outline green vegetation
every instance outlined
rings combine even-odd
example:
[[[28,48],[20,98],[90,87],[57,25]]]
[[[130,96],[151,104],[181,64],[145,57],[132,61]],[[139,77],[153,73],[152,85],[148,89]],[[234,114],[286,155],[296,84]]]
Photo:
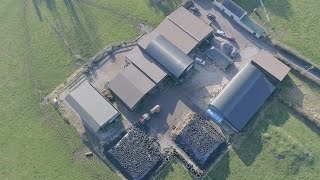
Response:
[[[270,23],[266,23],[267,21],[266,15],[262,7],[261,8],[260,0],[234,0],[246,10],[247,10],[251,17],[252,17],[266,27],[272,38],[281,42],[296,50],[300,53],[311,59],[315,64],[320,64],[320,51],[318,43],[320,40],[320,22],[318,18],[320,15],[319,6],[320,8],[320,1],[316,0],[273,0],[263,1],[268,15],[270,19]],[[254,8],[258,9],[259,15],[253,12]]]
[[[2,0],[0,4],[0,112],[0,155],[0,179],[119,179],[118,175],[96,158],[86,159],[83,155],[86,149],[74,129],[66,124],[55,110],[42,104],[43,97],[53,90],[57,85],[65,80],[77,67],[73,59],[75,55],[80,55],[85,59],[93,55],[109,43],[131,39],[135,38],[139,33],[138,24],[143,23],[153,26],[160,22],[166,14],[176,5],[177,1],[165,1],[161,4],[146,0],[63,0],[59,1],[53,0]]]
[[[319,86],[315,83],[307,79],[298,73],[292,72],[293,73],[289,73],[288,77],[285,79],[281,85],[279,95],[287,101],[294,105],[299,107],[310,113],[316,113],[320,116],[320,90]]]
[[[320,161],[320,147],[318,143],[320,139],[320,133],[309,121],[302,118],[293,113],[288,107],[282,104],[275,98],[272,98],[262,109],[253,120],[251,120],[244,133],[235,136],[233,147],[222,159],[215,168],[210,171],[205,179],[299,179],[319,179],[320,169],[318,165]],[[320,92],[319,88],[316,84],[305,79],[301,75],[294,73],[290,73],[276,93],[291,103],[299,106],[304,109],[309,109],[309,111],[319,113]],[[183,177],[179,171],[172,171],[167,177]]]
[[[158,180],[164,180],[162,179],[171,180],[191,180],[192,178],[190,173],[185,169],[183,165],[178,159],[174,159],[171,163],[166,166],[156,178]]]
[[[317,165],[320,161],[320,148],[318,144],[320,132],[309,129],[302,119],[291,113],[289,109],[274,99],[261,111],[256,119],[249,124],[247,131],[236,139],[233,148],[228,155],[224,157],[214,170],[209,173],[208,179],[268,179],[319,179],[320,167]]]

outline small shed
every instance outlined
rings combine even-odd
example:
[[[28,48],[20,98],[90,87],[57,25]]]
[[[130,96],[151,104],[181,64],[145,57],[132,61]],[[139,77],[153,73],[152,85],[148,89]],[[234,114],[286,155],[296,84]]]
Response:
[[[130,64],[122,71],[110,82],[108,86],[111,91],[131,110],[133,110],[146,94],[153,89],[153,88],[157,85],[152,81],[138,69],[132,64]]]
[[[146,49],[146,52],[150,55],[160,64],[174,77],[179,80],[185,73],[186,72],[193,67],[193,60],[179,49],[173,44],[165,38],[164,37],[160,35],[152,40]]]
[[[91,130],[95,133],[102,129],[106,125],[110,123],[116,119],[120,114],[118,110],[102,96],[86,81],[76,87],[64,98],[68,103],[79,115],[84,124]]]

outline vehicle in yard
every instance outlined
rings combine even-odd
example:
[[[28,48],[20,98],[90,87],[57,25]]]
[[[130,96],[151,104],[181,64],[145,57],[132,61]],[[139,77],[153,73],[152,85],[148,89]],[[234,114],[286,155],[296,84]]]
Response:
[[[238,54],[238,50],[235,48],[234,47],[231,53],[230,52],[230,57],[233,58],[235,58]]]
[[[237,48],[236,47],[235,48],[233,44],[227,41],[223,43],[222,42],[221,48],[222,52],[228,55],[232,58],[235,58],[239,53]]]
[[[160,105],[157,105],[153,107],[150,111],[151,114],[155,114],[160,112],[161,108]]]
[[[216,19],[216,18],[212,13],[208,12],[207,14],[207,18],[211,21],[215,21]]]
[[[141,125],[145,124],[146,121],[150,120],[150,118],[151,118],[149,113],[146,113],[142,115],[139,120],[139,124]]]
[[[200,13],[199,9],[194,6],[189,9],[193,14],[197,14]]]
[[[195,60],[195,62],[203,66],[204,66],[206,62],[204,62],[206,61],[198,57],[196,57]]]
[[[144,124],[151,119],[151,115],[153,115],[159,113],[161,109],[161,106],[159,105],[154,106],[151,110],[150,108],[150,113],[146,113],[142,115],[139,119],[139,125],[143,125]]]
[[[221,30],[216,30],[215,34],[219,35],[223,37],[226,37],[226,33]]]
[[[236,39],[235,38],[230,36],[226,36],[227,37],[225,38],[231,42],[236,42]]]

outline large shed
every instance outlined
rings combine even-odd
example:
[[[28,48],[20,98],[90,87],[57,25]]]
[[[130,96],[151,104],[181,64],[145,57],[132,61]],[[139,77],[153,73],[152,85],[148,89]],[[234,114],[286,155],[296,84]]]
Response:
[[[266,76],[270,77],[271,79],[275,79],[274,78],[278,81],[282,81],[289,72],[290,70],[290,68],[286,65],[277,59],[271,54],[263,50],[262,50],[252,58],[252,63],[257,66],[260,70],[266,74]]]
[[[179,49],[173,44],[165,38],[164,37],[160,35],[152,40],[148,46],[147,45],[146,52],[149,54],[160,64],[173,76],[177,79],[181,78],[184,74],[186,72],[193,66],[193,60]]]
[[[209,105],[209,113],[214,121],[220,124],[223,121],[225,121],[232,126],[235,131],[241,131],[244,127],[252,117],[264,103],[266,100],[272,93],[275,88],[265,77],[263,73],[257,68],[248,62],[245,66],[229,83],[223,90]]]
[[[86,81],[79,85],[66,96],[65,99],[68,103],[79,115],[84,124],[91,130],[94,132],[98,132],[102,127],[116,119],[120,114],[109,102],[105,99]]]
[[[199,18],[194,15],[183,7],[180,7],[165,18],[159,25],[155,30],[143,37],[138,43],[143,49],[146,49],[150,42],[157,36],[161,35],[167,39],[176,46],[183,52],[187,54],[193,49],[201,42],[212,33],[213,29]]]
[[[142,50],[138,47],[136,47],[134,48],[126,54],[126,58],[129,60],[138,68],[143,72],[152,80],[156,83],[158,83],[162,80],[167,76],[167,73],[157,64],[155,60]]]
[[[108,86],[109,88],[116,96],[120,98],[123,103],[130,109],[133,110],[136,106],[148,92],[154,88],[156,84],[153,82],[138,69],[132,64],[130,64],[122,71],[110,82]]]

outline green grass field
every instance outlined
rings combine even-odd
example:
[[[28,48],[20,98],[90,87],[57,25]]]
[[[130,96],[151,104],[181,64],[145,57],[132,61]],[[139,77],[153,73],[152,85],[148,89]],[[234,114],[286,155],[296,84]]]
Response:
[[[236,142],[228,153],[221,160],[214,169],[212,169],[204,179],[253,179],[320,179],[320,148],[319,144],[320,138],[320,132],[308,121],[296,115],[284,105],[275,98],[270,100],[250,122],[243,133],[236,135],[233,141]],[[275,93],[291,103],[309,111],[319,113],[320,91],[319,86],[296,73],[289,73],[289,74]],[[181,178],[185,178],[186,173],[178,168],[170,168],[170,171],[165,171],[165,175],[162,179],[170,179],[170,177]],[[174,166],[182,166],[181,164]]]
[[[320,40],[320,22],[318,18],[320,15],[319,6],[320,8],[320,1],[316,0],[267,0],[263,1],[268,15],[269,15],[270,21],[269,23],[266,23],[266,15],[260,5],[260,0],[234,0],[246,10],[247,10],[251,17],[252,17],[261,24],[265,26],[270,34],[271,38],[272,38],[281,42],[296,50],[300,53],[311,59],[315,63],[319,65],[320,63],[320,49],[318,43]],[[258,12],[260,12],[260,18],[257,14],[253,13],[253,8],[258,8]]]
[[[182,162],[177,159],[173,159],[171,163],[167,165],[155,179],[158,180],[192,180],[192,176],[191,175],[188,171],[183,165]]]
[[[260,112],[256,119],[250,123],[245,133],[237,137],[236,142],[233,146],[232,150],[218,163],[214,170],[209,173],[207,179],[319,179],[320,169],[319,163],[320,161],[319,131],[312,130],[308,127],[308,123],[295,115],[285,106],[280,103],[276,100],[273,100]]]
[[[151,0],[64,0],[2,0],[0,4],[0,113],[0,179],[119,179],[118,175],[96,158],[86,159],[83,155],[86,149],[74,129],[66,124],[57,112],[52,108],[41,105],[42,98],[54,89],[58,84],[63,82],[77,67],[73,60],[73,55],[80,55],[84,58],[88,58],[110,43],[132,39],[140,33],[137,25],[143,23],[154,26],[164,18],[165,14],[171,11],[178,2],[168,0],[166,4],[161,4]]]

